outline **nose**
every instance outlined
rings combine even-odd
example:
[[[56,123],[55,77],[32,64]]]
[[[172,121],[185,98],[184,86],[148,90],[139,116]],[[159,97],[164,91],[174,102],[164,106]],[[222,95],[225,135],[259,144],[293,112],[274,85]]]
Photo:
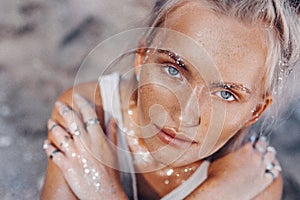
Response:
[[[181,114],[179,117],[180,123],[181,121],[181,126],[190,127],[192,127],[199,126],[201,122],[201,118],[199,102],[198,98],[202,92],[204,86],[201,86],[197,85],[193,90],[185,102],[183,102],[183,106]]]

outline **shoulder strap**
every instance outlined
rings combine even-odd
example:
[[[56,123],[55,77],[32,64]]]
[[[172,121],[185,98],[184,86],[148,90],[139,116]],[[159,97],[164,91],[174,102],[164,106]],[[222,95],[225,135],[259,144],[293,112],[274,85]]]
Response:
[[[137,200],[137,190],[135,172],[133,164],[132,158],[127,142],[125,133],[123,131],[123,121],[120,102],[119,87],[120,75],[116,73],[100,77],[98,81],[100,85],[104,115],[105,125],[107,125],[110,119],[113,118],[117,120],[118,124],[118,148],[117,146],[118,151],[118,155],[120,171],[120,176],[122,185],[127,195],[135,200]]]

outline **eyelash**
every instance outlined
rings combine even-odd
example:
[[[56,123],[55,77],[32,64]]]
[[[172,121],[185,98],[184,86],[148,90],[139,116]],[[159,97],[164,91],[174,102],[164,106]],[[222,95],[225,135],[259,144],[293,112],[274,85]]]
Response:
[[[238,100],[233,93],[225,90],[221,90],[223,91],[219,91],[215,93],[218,97],[225,101],[230,102],[237,101]],[[225,92],[230,94],[232,96],[230,97],[232,99],[228,100],[229,98],[227,99],[223,97],[222,96],[222,92]]]
[[[177,78],[181,79],[182,78],[180,70],[179,70],[174,66],[170,64],[165,64],[164,66],[164,70],[169,76],[173,78]],[[171,70],[169,69],[175,70],[179,73],[175,75],[173,75],[171,74],[169,70]]]
[[[166,64],[162,67],[164,67],[165,74],[166,72],[170,77],[174,78],[178,78],[180,79],[182,78],[180,70],[179,70],[174,66],[171,64]],[[215,92],[215,93],[218,97],[225,101],[229,102],[233,102],[238,100],[238,99],[232,92],[225,90],[221,90],[223,91]],[[230,94],[231,95],[230,100],[226,99],[222,97],[222,92],[225,92]],[[178,72],[177,76],[172,75],[169,71],[170,69],[174,69]]]

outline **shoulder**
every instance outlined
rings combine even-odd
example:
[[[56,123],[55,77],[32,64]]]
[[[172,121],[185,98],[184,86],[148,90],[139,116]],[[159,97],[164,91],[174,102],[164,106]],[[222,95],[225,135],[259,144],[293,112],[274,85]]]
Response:
[[[101,125],[103,126],[104,122],[104,114],[102,102],[101,93],[98,81],[93,81],[89,82],[83,83],[73,86],[66,90],[58,97],[58,101],[60,101],[64,103],[76,111],[79,112],[78,108],[76,108],[73,104],[73,95],[77,93],[84,97],[85,99],[89,101],[92,106],[94,106],[95,110],[96,113],[99,119]],[[52,119],[63,125],[63,121],[56,108],[54,106],[52,113]]]

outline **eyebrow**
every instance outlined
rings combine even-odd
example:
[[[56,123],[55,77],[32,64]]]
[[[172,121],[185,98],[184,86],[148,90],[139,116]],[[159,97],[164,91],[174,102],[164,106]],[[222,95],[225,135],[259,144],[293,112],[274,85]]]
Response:
[[[230,89],[239,90],[248,94],[251,94],[251,90],[243,85],[244,84],[229,82],[213,82],[212,85],[214,87],[220,87],[226,89]]]
[[[219,81],[221,82],[213,82],[212,85],[214,87],[220,87],[226,89],[240,90],[241,91],[246,93],[250,95],[251,94],[251,90],[242,84],[238,83],[228,82],[223,82]],[[169,50],[159,49],[157,49],[157,52],[162,53],[167,55],[172,59],[181,67],[187,71],[189,71],[188,70],[182,58],[175,53]]]
[[[170,58],[174,60],[174,62],[184,69],[184,70],[188,71],[188,70],[182,58],[177,54],[169,50],[159,49],[157,49],[157,52],[165,54],[169,56]]]

